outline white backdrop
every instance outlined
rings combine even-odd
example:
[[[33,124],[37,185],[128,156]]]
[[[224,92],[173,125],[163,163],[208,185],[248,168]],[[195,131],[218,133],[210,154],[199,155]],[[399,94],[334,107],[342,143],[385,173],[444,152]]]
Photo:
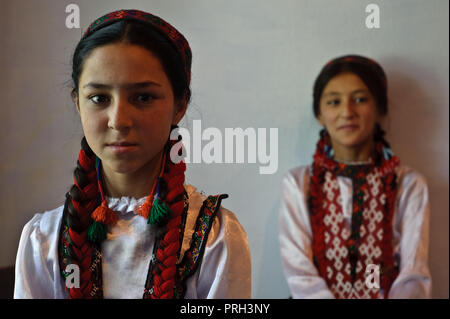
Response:
[[[223,132],[225,128],[278,128],[278,171],[271,175],[259,175],[258,164],[188,164],[187,181],[209,194],[227,193],[231,196],[222,203],[237,215],[248,234],[252,259],[253,298],[288,298],[289,292],[281,268],[277,236],[277,213],[282,175],[290,168],[310,163],[320,128],[312,115],[312,87],[314,79],[325,62],[334,57],[350,53],[366,55],[380,62],[386,71],[389,82],[390,116],[387,124],[388,136],[394,150],[406,164],[419,170],[428,179],[431,201],[430,264],[433,277],[433,297],[448,298],[449,251],[448,204],[449,178],[449,114],[448,90],[449,83],[448,0],[344,1],[325,0],[239,1],[198,0],[188,1],[50,1],[0,0],[0,65],[2,72],[0,79],[0,146],[3,152],[0,167],[0,267],[14,264],[19,237],[24,224],[36,213],[51,209],[63,204],[64,195],[72,181],[72,174],[82,134],[79,120],[69,97],[70,63],[73,50],[83,31],[93,19],[107,12],[124,8],[141,9],[159,15],[179,29],[189,41],[193,51],[192,88],[193,96],[189,111],[180,125],[192,129],[192,120],[201,119],[203,128],[216,127]],[[380,7],[380,29],[369,29],[365,27],[366,7],[371,1]],[[80,7],[81,29],[67,29],[65,7],[74,2]]]

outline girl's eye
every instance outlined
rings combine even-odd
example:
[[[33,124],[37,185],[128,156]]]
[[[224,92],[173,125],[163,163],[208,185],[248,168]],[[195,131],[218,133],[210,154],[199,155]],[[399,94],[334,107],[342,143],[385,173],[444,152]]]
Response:
[[[338,99],[335,99],[327,101],[327,105],[332,105],[330,106],[338,105],[340,101]]]
[[[109,98],[105,95],[92,95],[94,96],[90,96],[89,99],[91,101],[95,104],[103,104],[108,102],[109,100]]]
[[[355,98],[355,102],[358,103],[364,103],[368,101],[368,98],[364,97],[357,97],[359,98]]]
[[[149,94],[139,94],[135,96],[135,98],[136,102],[141,103],[148,103],[152,102],[155,98],[153,95]]]

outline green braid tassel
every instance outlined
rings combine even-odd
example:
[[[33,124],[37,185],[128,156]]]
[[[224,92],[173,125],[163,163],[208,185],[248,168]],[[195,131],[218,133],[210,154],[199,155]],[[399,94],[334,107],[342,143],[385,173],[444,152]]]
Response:
[[[87,235],[88,239],[90,242],[99,244],[104,240],[106,239],[107,235],[107,231],[105,225],[96,221],[94,221],[89,227],[87,231]]]
[[[153,203],[153,205],[148,218],[148,222],[146,223],[150,224],[160,226],[165,222],[167,221],[171,214],[171,211],[167,205],[157,197],[156,197]]]

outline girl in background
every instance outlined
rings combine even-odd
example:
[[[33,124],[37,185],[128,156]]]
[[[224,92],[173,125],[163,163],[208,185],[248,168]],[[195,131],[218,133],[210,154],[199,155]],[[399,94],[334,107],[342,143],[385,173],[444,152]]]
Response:
[[[284,271],[293,298],[431,298],[431,280],[427,262],[428,254],[429,206],[426,181],[419,173],[401,164],[399,159],[391,150],[380,124],[388,112],[386,76],[380,65],[370,59],[361,56],[351,55],[337,58],[326,64],[315,81],[313,95],[313,110],[316,118],[323,127],[320,136],[312,165],[292,169],[284,176],[281,206],[279,212],[279,240]]]

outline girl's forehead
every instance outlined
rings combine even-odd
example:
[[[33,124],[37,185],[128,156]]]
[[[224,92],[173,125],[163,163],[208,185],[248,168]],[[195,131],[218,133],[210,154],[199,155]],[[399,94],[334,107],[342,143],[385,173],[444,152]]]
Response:
[[[160,60],[156,56],[146,49],[139,46],[119,43],[117,44],[111,44],[99,47],[93,50],[89,56],[85,59],[81,76],[80,83],[93,81],[98,82],[144,82],[148,81],[163,84],[168,80]]]
[[[324,89],[324,92],[329,91],[349,91],[360,90],[369,91],[366,85],[359,76],[353,73],[349,72],[344,72],[346,73],[341,73],[335,76],[329,80]]]

